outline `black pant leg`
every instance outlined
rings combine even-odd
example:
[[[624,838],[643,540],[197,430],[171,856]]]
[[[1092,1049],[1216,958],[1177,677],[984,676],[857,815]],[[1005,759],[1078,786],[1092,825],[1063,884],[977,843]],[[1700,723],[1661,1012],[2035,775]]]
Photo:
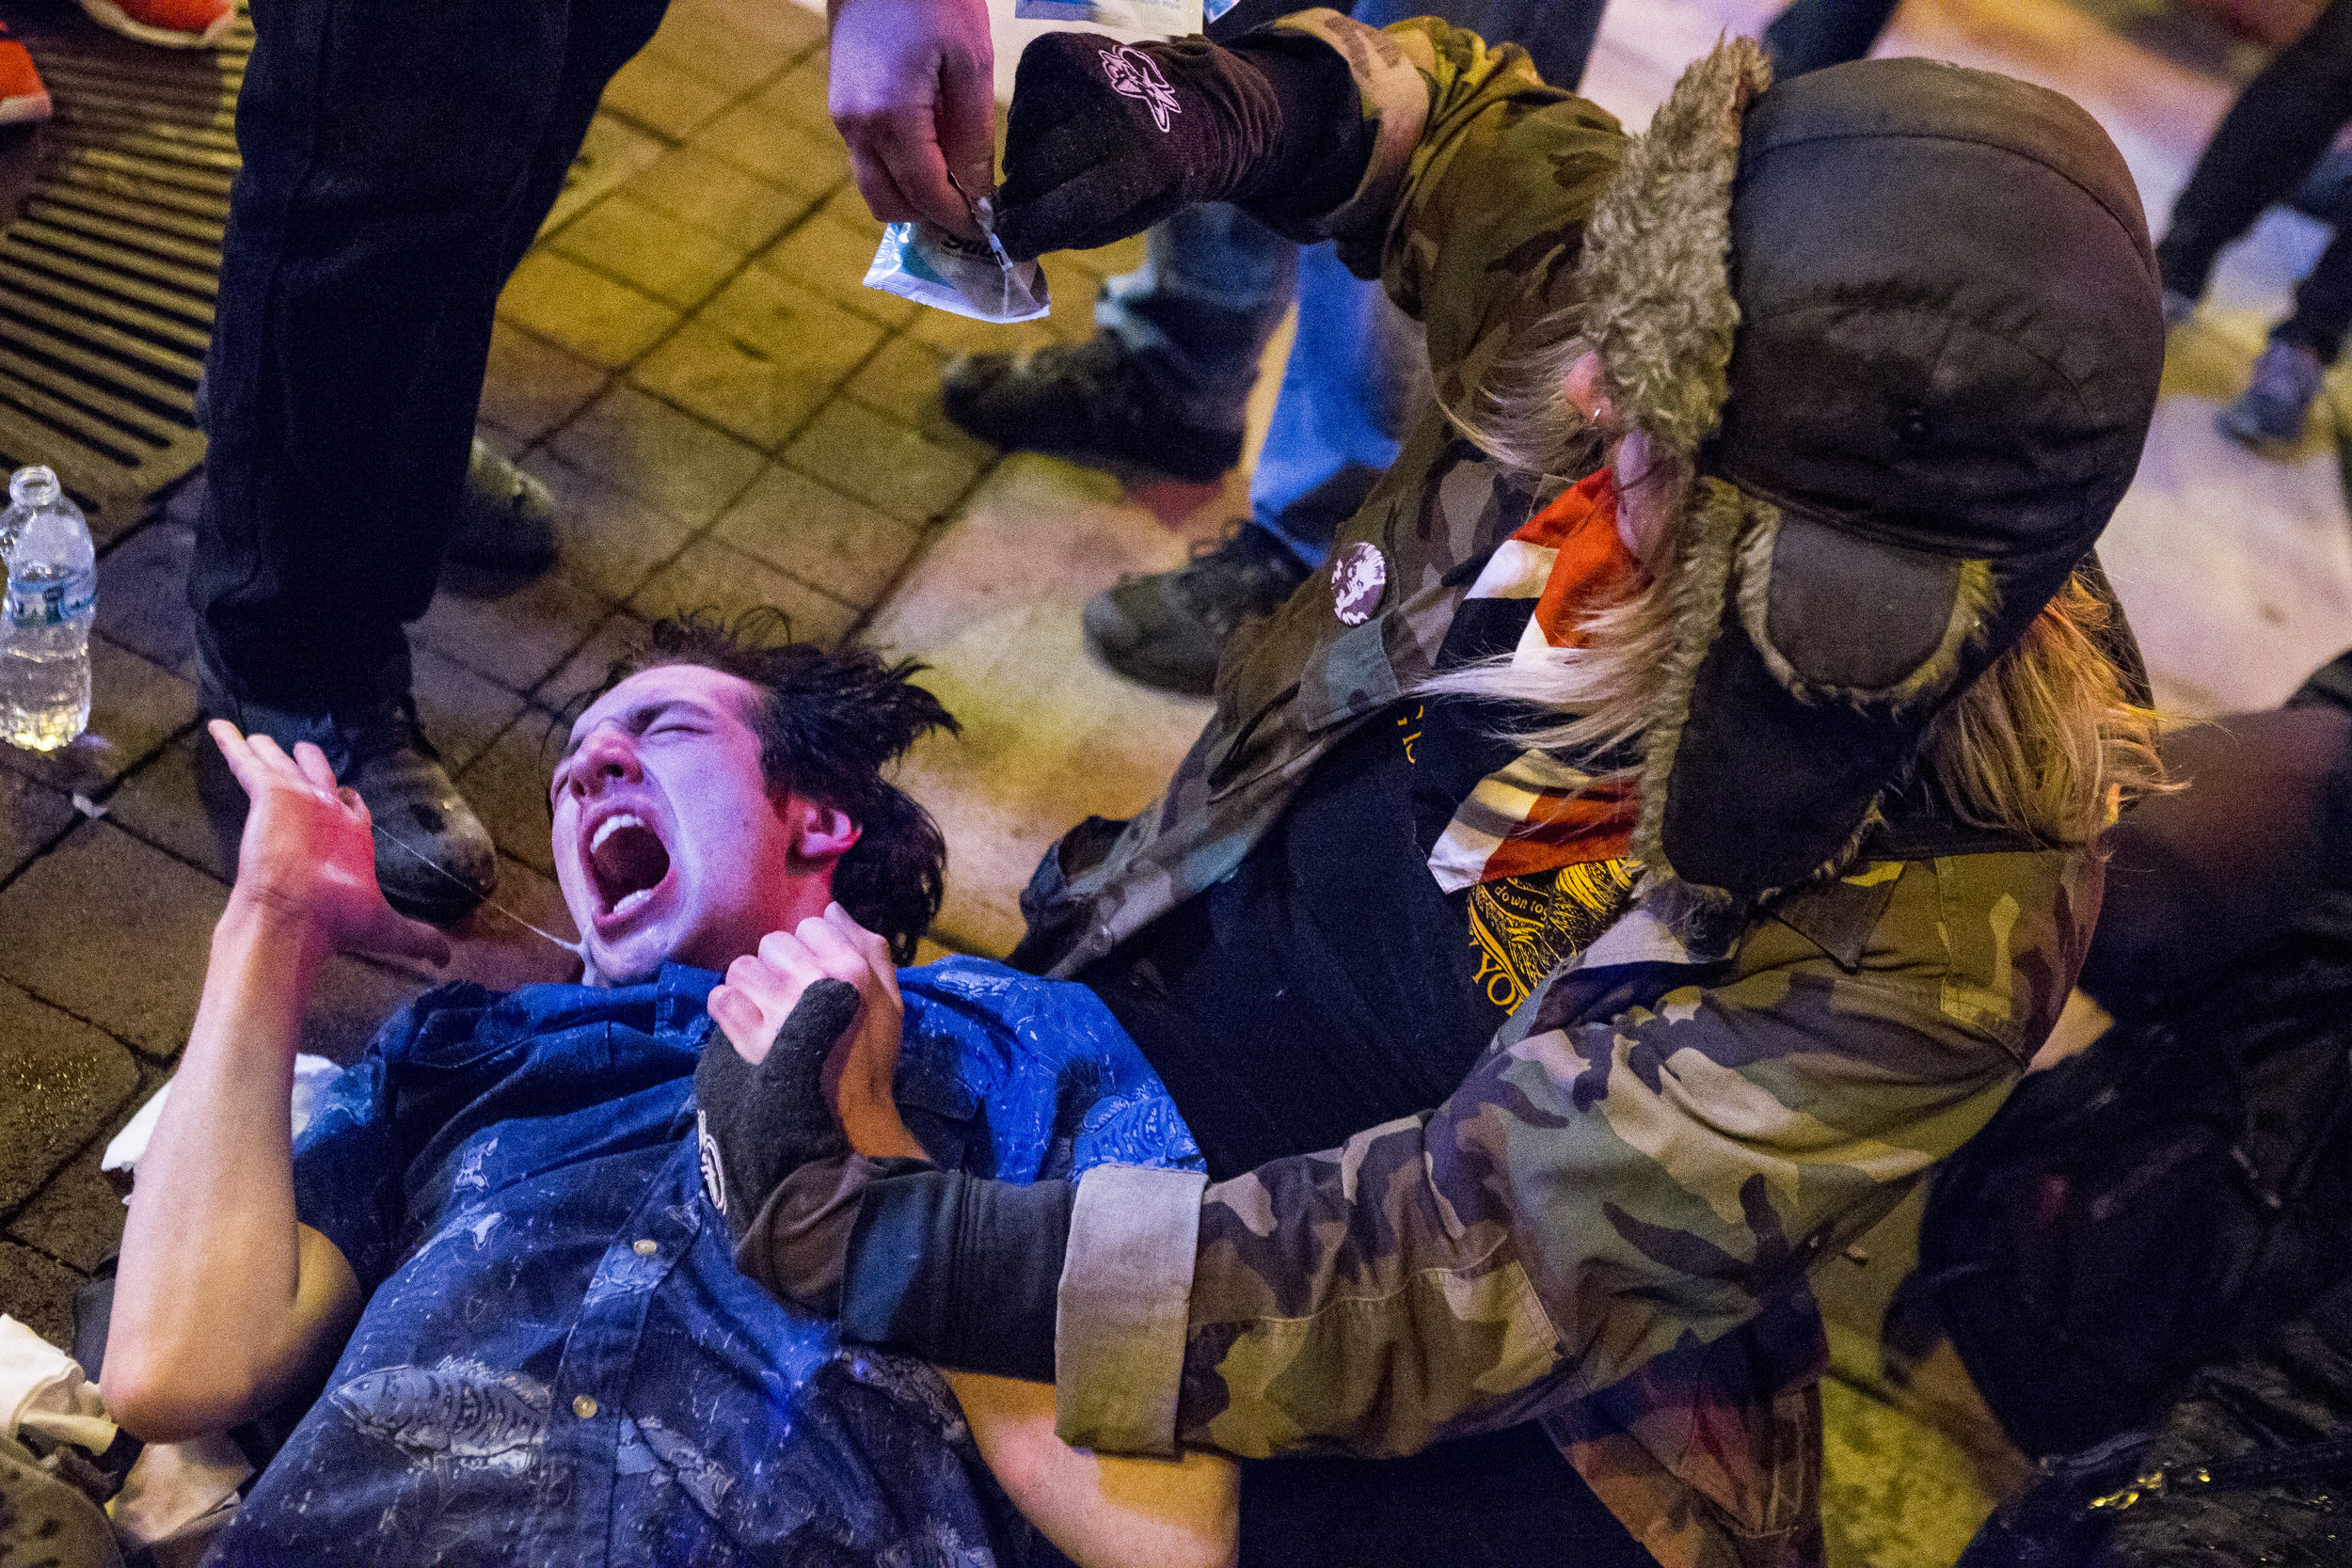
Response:
[[[2201,296],[2218,252],[2248,231],[2265,208],[2282,199],[2297,186],[2352,112],[2352,4],[2332,0],[2324,12],[2249,83],[2217,127],[2174,206],[2169,230],[2156,249],[2164,285],[2192,298]]]
[[[1294,1459],[1245,1465],[1241,1496],[1240,1568],[1656,1568],[1656,1562],[1569,1465],[1538,1425],[1531,1424],[1445,1443],[1408,1458],[1375,1463],[1337,1459]]]
[[[243,166],[232,194],[207,385],[209,491],[189,586],[205,657],[246,698],[311,711],[355,705],[404,692],[410,679],[405,626],[429,605],[463,480],[498,293],[556,193],[604,82],[659,24],[660,0],[500,0],[497,5],[452,6],[437,0],[262,0],[237,120]]]

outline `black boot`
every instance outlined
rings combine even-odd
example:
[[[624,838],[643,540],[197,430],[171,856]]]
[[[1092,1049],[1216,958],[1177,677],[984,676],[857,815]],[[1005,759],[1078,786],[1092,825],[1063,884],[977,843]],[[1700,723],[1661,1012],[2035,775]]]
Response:
[[[304,739],[319,746],[340,783],[356,789],[368,807],[375,831],[375,871],[387,901],[403,913],[442,925],[469,913],[496,886],[497,856],[490,834],[455,787],[420,727],[412,696],[350,711],[307,714],[240,700],[199,655],[199,703],[205,718],[224,718],[246,734],[266,734],[289,752]],[[221,780],[214,787],[230,797],[240,793],[233,782]],[[206,739],[201,752],[217,764],[217,755]]]
[[[1184,423],[1170,414],[1170,398],[1147,363],[1114,334],[1103,333],[1082,344],[1049,346],[1018,356],[1002,353],[961,356],[946,366],[942,384],[943,407],[949,418],[965,431],[1003,450],[1047,452],[1099,466],[1106,463],[1138,467],[1194,483],[1212,483],[1240,461],[1243,435],[1238,420],[1231,430]]]
[[[1236,628],[1277,610],[1311,571],[1267,531],[1246,521],[1233,536],[1177,570],[1130,578],[1092,598],[1084,609],[1083,625],[1089,642],[1111,668],[1147,686],[1189,694],[1211,693],[1222,651]]]
[[[552,499],[543,483],[520,470],[478,436],[473,442],[457,523],[448,546],[448,559],[455,563],[499,573],[535,574],[552,564],[557,552]]]

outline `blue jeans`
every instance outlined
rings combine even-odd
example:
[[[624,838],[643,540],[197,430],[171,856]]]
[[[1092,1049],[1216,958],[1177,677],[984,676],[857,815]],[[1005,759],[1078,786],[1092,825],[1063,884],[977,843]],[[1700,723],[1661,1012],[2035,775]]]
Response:
[[[1322,562],[1340,525],[1357,510],[1396,454],[1422,380],[1418,336],[1375,281],[1359,280],[1338,264],[1328,244],[1304,250],[1232,207],[1216,203],[1182,213],[1149,230],[1145,266],[1106,283],[1096,310],[1098,325],[1136,352],[1156,375],[1173,419],[1207,428],[1239,429],[1263,349],[1295,292],[1300,319],[1271,424],[1252,482],[1251,519],[1310,567]],[[1580,80],[1601,19],[1602,0],[1364,0],[1349,8],[1357,19],[1376,27],[1414,14],[1438,14],[1494,41],[1515,41],[1528,50],[1548,82],[1572,87]]]

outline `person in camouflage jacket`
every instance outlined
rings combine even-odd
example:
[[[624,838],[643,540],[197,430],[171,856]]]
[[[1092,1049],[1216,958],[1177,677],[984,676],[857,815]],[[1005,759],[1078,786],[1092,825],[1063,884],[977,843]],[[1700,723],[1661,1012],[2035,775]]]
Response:
[[[2144,221],[2120,155],[2074,104],[2007,79],[1908,60],[1836,68],[1771,91],[1756,47],[1734,39],[1693,66],[1643,138],[1535,77],[1521,55],[1428,20],[1374,31],[1309,11],[1229,52],[1193,42],[1126,50],[1125,75],[1083,103],[1086,41],[1024,56],[1001,202],[1009,248],[1100,243],[1156,216],[1154,204],[1224,195],[1302,235],[1327,235],[1425,326],[1440,411],[1423,420],[1333,554],[1366,546],[1385,568],[1373,610],[1351,624],[1315,578],[1219,674],[1216,713],[1157,804],[1128,823],[1084,823],[1050,853],[1026,895],[1023,965],[1072,975],[1236,869],[1332,747],[1432,676],[1450,626],[1498,550],[1581,470],[1559,451],[1535,454],[1479,413],[1565,318],[1600,368],[1597,418],[1621,482],[1640,471],[1677,514],[1660,693],[1633,740],[1640,891],[1601,935],[1531,990],[1460,1089],[1433,1110],[1212,1185],[1197,1174],[1098,1168],[1073,1189],[1010,1189],[833,1154],[787,1176],[737,1256],[770,1289],[842,1311],[845,1332],[982,1370],[1057,1379],[1061,1436],[1103,1451],[1406,1454],[1441,1438],[1536,1418],[1645,1549],[1671,1568],[1818,1561],[1823,1334],[1806,1271],[1857,1236],[1990,1117],[2059,1014],[2100,904],[2099,857],[2086,842],[1970,825],[1915,778],[1929,726],[2025,635],[2088,553],[2132,474],[2153,404],[2163,332]],[[1361,119],[1303,128],[1281,114],[1342,74]],[[1133,161],[1098,122],[1127,114]]]

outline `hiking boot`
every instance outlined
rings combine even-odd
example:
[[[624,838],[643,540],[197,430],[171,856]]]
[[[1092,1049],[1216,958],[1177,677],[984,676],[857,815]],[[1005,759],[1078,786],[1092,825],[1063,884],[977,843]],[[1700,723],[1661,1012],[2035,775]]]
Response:
[[[0,23],[0,125],[27,124],[48,120],[53,113],[52,100],[25,46],[12,36],[5,23]]]
[[[199,657],[199,703],[205,718],[224,718],[247,734],[267,734],[289,752],[304,739],[319,746],[341,784],[356,789],[368,807],[375,829],[375,872],[385,897],[401,913],[444,925],[462,918],[491,892],[498,877],[496,852],[489,833],[454,786],[420,725],[412,695],[353,711],[310,715],[238,700]],[[218,758],[208,742],[199,754]],[[230,782],[228,795],[240,793]]]
[[[2321,387],[2327,369],[2308,345],[2274,340],[2256,361],[2247,391],[2217,419],[2220,431],[2249,447],[2291,442],[2300,437],[2310,407]]]
[[[478,437],[473,442],[456,526],[448,546],[448,559],[455,563],[501,573],[534,574],[552,564],[557,553],[552,500],[547,487]]]
[[[1312,571],[1264,530],[1245,522],[1236,533],[1217,546],[1203,548],[1188,565],[1172,571],[1129,578],[1088,601],[1082,621],[1089,642],[1111,668],[1148,687],[1202,696],[1211,693],[1222,651],[1236,629],[1277,610]]]
[[[961,356],[948,363],[942,380],[943,407],[950,420],[969,433],[1003,450],[1048,452],[1096,466],[1111,463],[1139,467],[1194,483],[1212,483],[1238,463],[1243,431],[1184,423],[1170,409],[1170,400],[1143,360],[1114,334],[1100,333],[1081,345],[1052,345],[1021,355],[996,353]]]
[[[202,48],[217,43],[235,23],[234,0],[79,0],[85,12],[103,28],[144,43],[167,48]]]

